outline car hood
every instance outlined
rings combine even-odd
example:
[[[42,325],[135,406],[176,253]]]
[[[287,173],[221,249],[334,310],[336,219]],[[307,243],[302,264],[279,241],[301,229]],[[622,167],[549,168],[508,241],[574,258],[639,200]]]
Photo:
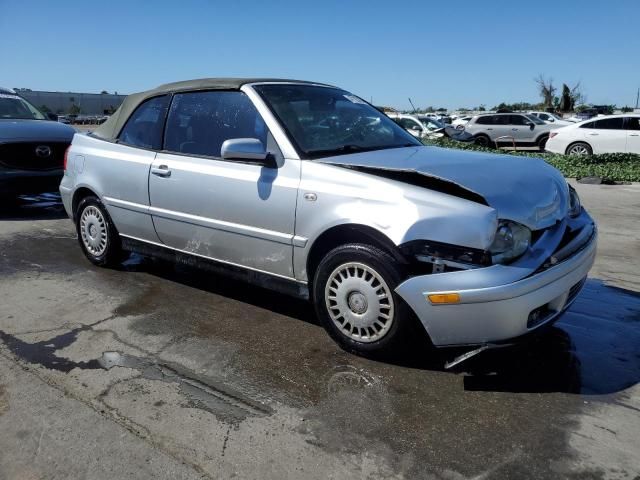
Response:
[[[561,173],[541,159],[500,154],[490,154],[424,146],[390,149],[336,156],[313,161],[360,169],[375,175],[375,170],[389,171],[412,172],[454,184],[485,198],[487,205],[497,210],[498,218],[510,220],[523,224],[532,230],[546,228],[561,220],[567,215],[569,194],[568,185]]]
[[[68,125],[57,122],[45,120],[0,119],[0,143],[20,141],[36,141],[63,142],[67,141],[70,143],[76,130]]]

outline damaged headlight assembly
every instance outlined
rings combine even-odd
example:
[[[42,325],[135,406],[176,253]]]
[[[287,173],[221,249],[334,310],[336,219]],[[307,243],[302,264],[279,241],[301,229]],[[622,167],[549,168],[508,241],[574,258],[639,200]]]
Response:
[[[571,185],[568,185],[569,189],[569,198],[570,202],[569,207],[569,216],[573,218],[579,216],[582,210],[581,202],[577,192]]]
[[[531,230],[524,226],[518,223],[506,220],[503,220],[499,222],[495,237],[493,242],[489,249],[493,264],[505,264],[519,257],[526,252],[531,242]]]
[[[432,264],[432,273],[440,273],[445,271],[447,267],[454,270],[462,270],[482,267],[491,265],[491,259],[487,252],[477,249],[430,241],[415,240],[407,243],[401,246],[401,250],[406,257],[415,259],[418,262],[424,264]]]

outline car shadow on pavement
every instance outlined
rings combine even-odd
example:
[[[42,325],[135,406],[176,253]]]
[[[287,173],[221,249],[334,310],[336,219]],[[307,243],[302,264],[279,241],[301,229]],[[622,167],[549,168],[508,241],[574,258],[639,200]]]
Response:
[[[67,216],[58,193],[51,192],[34,195],[23,195],[9,201],[4,200],[4,203],[0,203],[0,221],[7,220],[15,221],[50,220],[62,219],[67,217]]]
[[[139,272],[143,271],[160,278],[238,301],[268,310],[274,313],[298,319],[319,326],[311,304],[307,301],[254,285],[249,286],[246,282],[226,277],[181,263],[176,263],[159,258],[154,258],[133,254],[122,266],[123,270]]]

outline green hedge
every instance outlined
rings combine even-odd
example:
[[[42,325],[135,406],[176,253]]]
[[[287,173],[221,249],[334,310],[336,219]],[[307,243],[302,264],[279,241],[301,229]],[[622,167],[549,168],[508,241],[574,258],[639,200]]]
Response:
[[[562,155],[558,154],[538,152],[499,150],[486,148],[470,143],[454,141],[446,138],[438,139],[424,139],[423,144],[448,148],[506,154],[543,158],[546,161],[561,171],[566,177],[579,178],[590,176],[597,176],[609,181],[629,181],[640,182],[640,155],[623,153],[600,154],[587,156]]]

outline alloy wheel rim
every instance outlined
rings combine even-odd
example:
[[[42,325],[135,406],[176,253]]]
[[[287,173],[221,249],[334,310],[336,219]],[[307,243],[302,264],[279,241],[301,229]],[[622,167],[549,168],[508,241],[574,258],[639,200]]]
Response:
[[[331,319],[342,334],[351,339],[359,342],[368,343],[379,340],[387,334],[392,325],[394,317],[394,303],[391,290],[380,274],[369,266],[361,263],[351,262],[339,266],[332,272],[327,281],[325,289],[325,303]]]
[[[83,210],[80,221],[80,232],[83,244],[88,252],[95,257],[99,257],[106,252],[108,240],[106,222],[102,212],[97,208],[93,206],[88,206]]]
[[[582,145],[575,145],[570,149],[569,154],[578,155],[584,155],[588,154],[588,151],[586,147]]]

